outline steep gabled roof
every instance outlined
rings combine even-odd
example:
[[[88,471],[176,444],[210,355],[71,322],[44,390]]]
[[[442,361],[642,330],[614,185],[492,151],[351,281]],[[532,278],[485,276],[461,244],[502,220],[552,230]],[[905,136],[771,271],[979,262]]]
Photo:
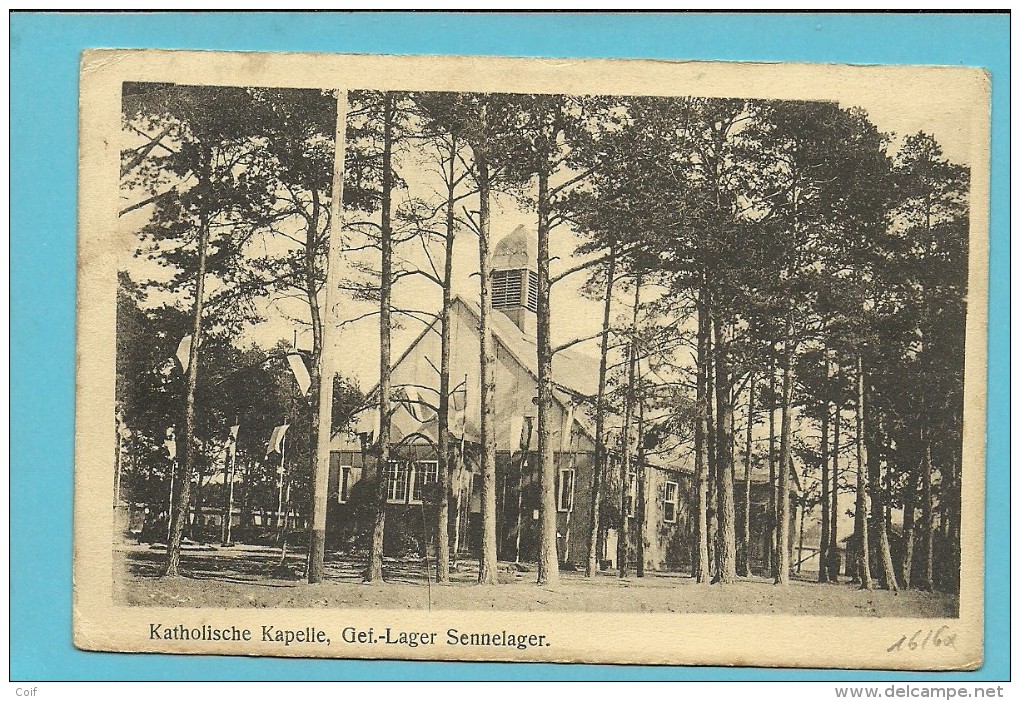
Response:
[[[553,361],[553,381],[556,386],[572,394],[587,398],[595,398],[598,390],[598,359],[571,349],[565,349],[555,354]],[[490,326],[495,341],[499,344],[528,372],[537,379],[538,374],[537,359],[537,340],[529,337],[504,314],[494,310],[490,317]],[[392,365],[395,371],[428,333],[439,333],[437,317],[408,345]],[[456,295],[450,300],[453,306],[461,305],[473,318],[476,323],[480,323],[480,305]],[[366,397],[378,392],[378,382],[368,391]]]
[[[570,397],[590,399],[597,395],[598,385],[598,359],[570,349],[566,349],[555,354],[553,361],[553,382],[558,391],[553,398],[561,405],[566,405]],[[490,328],[495,342],[518,364],[538,382],[537,346],[536,339],[529,337],[505,315],[495,309],[490,316]],[[418,344],[430,333],[439,334],[439,321],[438,316],[408,345],[392,365],[394,371],[408,358]],[[459,308],[469,315],[475,325],[480,324],[480,305],[457,295],[451,301],[453,313]],[[590,439],[594,440],[594,430],[582,412],[574,414],[575,423]],[[378,394],[378,382],[365,394],[368,399]]]
[[[571,394],[593,399],[598,393],[598,378],[599,360],[589,355],[569,348],[555,353],[553,360],[553,381],[555,385]],[[505,315],[495,310],[490,316],[490,327],[496,341],[501,344],[514,359],[534,377],[538,377],[537,348],[537,340],[527,335]],[[462,304],[466,310],[470,312],[476,321],[480,323],[480,304],[455,296],[453,302]]]

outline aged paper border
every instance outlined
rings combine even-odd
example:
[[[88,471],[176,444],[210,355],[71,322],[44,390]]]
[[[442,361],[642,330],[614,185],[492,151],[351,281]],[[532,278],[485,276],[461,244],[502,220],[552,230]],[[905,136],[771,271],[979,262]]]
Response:
[[[866,66],[581,59],[544,59],[102,50],[85,52],[81,66],[80,103],[79,229],[74,536],[74,645],[87,650],[391,659],[725,665],[793,667],[955,670],[976,669],[983,659],[984,510],[990,136],[988,74],[977,69],[946,67]],[[347,609],[243,609],[149,608],[115,605],[112,591],[113,475],[108,465],[113,449],[116,272],[120,261],[112,242],[116,232],[118,152],[121,83],[128,80],[247,86],[572,93],[689,95],[854,101],[854,95],[884,93],[892,101],[918,109],[965,105],[969,108],[972,177],[965,399],[960,617],[956,619],[876,619],[808,616],[458,611],[371,611]],[[346,626],[436,631],[441,644],[449,627],[476,632],[504,629],[545,634],[551,646],[527,649],[348,645],[338,644],[339,630]],[[291,646],[254,641],[250,643],[166,643],[148,640],[150,622],[249,627],[256,633],[261,625],[326,628],[332,635],[331,647]],[[947,624],[957,635],[957,648],[891,655],[886,649],[902,635]]]

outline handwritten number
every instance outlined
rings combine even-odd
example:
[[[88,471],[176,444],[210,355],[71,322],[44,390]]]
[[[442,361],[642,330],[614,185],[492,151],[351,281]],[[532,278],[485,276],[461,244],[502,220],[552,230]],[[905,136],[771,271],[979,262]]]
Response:
[[[886,650],[890,653],[901,651],[905,649],[913,650],[926,649],[929,642],[935,647],[955,648],[956,634],[949,634],[949,626],[943,626],[938,629],[919,629],[910,636],[903,635]]]

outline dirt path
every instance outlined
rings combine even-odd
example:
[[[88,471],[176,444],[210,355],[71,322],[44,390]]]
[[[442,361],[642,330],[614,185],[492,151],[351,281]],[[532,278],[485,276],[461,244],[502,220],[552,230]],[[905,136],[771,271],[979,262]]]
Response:
[[[847,582],[833,585],[799,580],[780,588],[767,579],[751,578],[726,586],[702,586],[682,574],[654,573],[646,577],[621,580],[610,572],[588,580],[579,573],[563,572],[557,588],[536,587],[534,571],[517,572],[511,564],[500,566],[501,587],[474,587],[477,571],[473,562],[451,575],[451,585],[426,584],[424,562],[387,560],[385,570],[386,584],[369,585],[361,584],[360,563],[331,556],[327,562],[327,580],[320,585],[303,584],[304,553],[289,554],[285,567],[279,568],[279,549],[249,546],[184,551],[181,568],[188,575],[171,581],[157,577],[163,552],[143,546],[124,546],[116,552],[122,576],[115,578],[115,593],[125,604],[148,606],[277,608],[298,607],[417,609],[432,609],[478,610],[561,611],[594,610],[609,612],[752,613],[881,617],[941,617],[956,616],[957,598],[942,594],[911,591],[895,594],[883,591],[861,592]]]

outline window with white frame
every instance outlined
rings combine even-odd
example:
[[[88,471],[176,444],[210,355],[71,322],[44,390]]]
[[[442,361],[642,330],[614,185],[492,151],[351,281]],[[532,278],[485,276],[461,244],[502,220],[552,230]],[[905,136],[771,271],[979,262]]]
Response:
[[[678,498],[679,494],[678,487],[678,483],[673,481],[667,481],[664,483],[663,496],[663,521],[667,523],[676,523],[678,507]]]
[[[387,483],[387,502],[392,503],[406,503],[408,491],[408,471],[406,466],[398,461],[390,461],[387,464],[385,475]]]
[[[573,510],[575,479],[575,469],[564,468],[559,470],[558,491],[557,498],[558,510],[561,512],[570,512]]]
[[[427,461],[420,461],[414,464],[412,468],[413,472],[411,482],[411,490],[410,503],[421,503],[423,487],[426,485],[438,482],[438,462],[433,460]]]
[[[423,486],[438,482],[438,462],[434,460],[427,460],[411,463],[396,461],[390,461],[385,472],[387,483],[387,503],[417,504],[422,502]]]

